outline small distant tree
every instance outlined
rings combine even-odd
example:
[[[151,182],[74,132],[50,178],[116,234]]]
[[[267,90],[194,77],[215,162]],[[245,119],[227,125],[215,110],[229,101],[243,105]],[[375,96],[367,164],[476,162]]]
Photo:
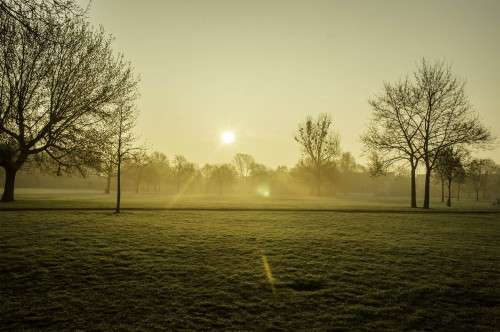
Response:
[[[489,159],[473,159],[470,163],[467,172],[472,184],[476,196],[476,200],[479,201],[479,194],[482,189],[484,194],[486,190],[487,185],[488,173],[495,167],[495,163]]]
[[[309,188],[309,194],[313,194],[316,190],[315,186],[311,187],[311,183],[314,183],[315,178],[311,171],[311,167],[305,163],[302,157],[297,163],[290,171],[291,178],[302,186]],[[326,175],[329,176],[328,172]]]
[[[99,156],[100,160],[96,168],[98,174],[106,178],[106,182],[104,190],[104,194],[110,194],[111,190],[111,185],[112,179],[116,176],[117,160],[117,141],[118,131],[116,127],[116,123],[117,113],[116,113],[114,118],[108,120],[109,128],[106,132],[106,136],[101,140],[101,148]]]
[[[151,183],[156,191],[161,191],[161,183],[166,181],[170,175],[170,163],[166,155],[160,152],[154,151],[150,156],[150,166],[148,178]]]
[[[460,201],[461,197],[462,188],[466,181],[466,169],[467,165],[463,163],[462,163],[458,169],[456,171],[455,178],[457,193],[457,200]]]
[[[151,160],[145,150],[140,149],[131,154],[130,159],[130,165],[133,171],[135,179],[135,193],[138,194],[141,190],[141,185],[144,179],[144,174],[147,168],[151,164]]]
[[[387,171],[387,165],[385,160],[381,157],[379,153],[373,151],[369,154],[368,159],[368,172],[370,176],[375,177],[386,175]],[[415,206],[416,204],[416,199],[415,201]]]
[[[228,186],[233,183],[237,175],[236,170],[233,165],[229,164],[223,164],[221,165],[215,165],[212,169],[211,173],[211,177],[213,181],[218,187],[220,196],[224,193],[224,189]]]
[[[255,162],[254,158],[250,155],[242,153],[237,153],[234,158],[234,164],[239,177],[244,181],[242,182],[246,182],[246,180],[250,175],[252,166]]]
[[[356,171],[358,165],[357,164],[355,159],[351,153],[349,152],[346,152],[342,153],[339,159],[339,163],[340,169],[342,172],[346,174],[351,173]]]
[[[321,114],[315,119],[309,116],[303,123],[300,123],[295,136],[295,141],[301,145],[304,158],[307,160],[305,162],[309,167],[314,175],[316,184],[316,194],[321,196],[322,169],[327,163],[333,160],[340,153],[339,136],[333,132],[333,122],[331,118],[328,114]]]
[[[211,188],[212,180],[211,175],[212,177],[212,173],[215,166],[210,164],[206,164],[201,168],[200,173],[203,179],[204,183],[204,188],[206,193],[210,192]]]
[[[445,181],[447,185],[447,198],[446,205],[451,208],[451,195],[452,181],[456,179],[461,173],[464,168],[463,165],[468,152],[458,147],[450,147],[442,151],[436,162],[436,167],[440,176],[442,180],[443,185]]]
[[[184,156],[180,155],[175,155],[172,161],[172,173],[176,186],[176,190],[179,194],[183,185],[187,185],[194,177],[196,172],[195,165],[187,160]]]

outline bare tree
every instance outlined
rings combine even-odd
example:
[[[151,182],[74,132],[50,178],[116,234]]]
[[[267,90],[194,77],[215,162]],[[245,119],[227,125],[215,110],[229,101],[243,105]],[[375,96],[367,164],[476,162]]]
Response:
[[[250,176],[251,172],[252,164],[256,163],[255,162],[254,158],[250,155],[242,153],[237,153],[235,156],[233,161],[235,165],[237,173],[244,183],[249,176]]]
[[[176,184],[176,190],[179,195],[183,186],[187,186],[194,177],[196,169],[194,164],[188,161],[184,156],[180,155],[175,155],[172,161],[172,169],[174,180]]]
[[[483,191],[483,197],[485,196],[486,188],[487,188],[488,174],[495,168],[495,164],[492,160],[488,159],[473,159],[468,166],[467,172],[470,179],[476,195],[476,200],[479,201],[479,194],[482,189]]]
[[[75,18],[82,18],[88,10],[88,5],[85,10],[77,4],[74,0],[0,0],[0,13],[20,24],[27,32],[38,38],[46,38],[51,37],[39,31],[49,27],[53,28],[59,25],[67,23]]]
[[[141,190],[141,185],[143,182],[145,172],[151,162],[151,160],[145,150],[140,149],[132,154],[130,159],[131,163],[130,165],[134,171],[135,183],[135,193],[138,194]]]
[[[464,167],[465,159],[467,158],[468,152],[460,147],[449,147],[441,152],[436,162],[436,167],[437,171],[440,175],[442,182],[442,186],[444,186],[444,182],[446,182],[447,188],[447,196],[446,205],[451,208],[451,194],[452,182],[461,174]],[[442,195],[444,195],[444,191],[443,189]]]
[[[421,124],[418,128],[418,137],[421,147],[425,170],[424,208],[430,208],[430,184],[431,174],[440,155],[448,148],[459,145],[466,147],[489,143],[492,138],[490,133],[480,122],[476,114],[472,112],[471,105],[465,93],[465,83],[454,76],[449,65],[442,62],[429,63],[424,59],[415,74],[415,86],[420,98],[417,115]]]
[[[99,155],[99,162],[96,167],[96,170],[98,174],[106,178],[106,183],[104,191],[105,194],[110,194],[111,190],[111,184],[112,180],[116,175],[118,159],[117,161],[118,153],[117,155],[118,131],[119,127],[117,126],[119,117],[119,112],[117,111],[115,115],[110,117],[106,120],[108,129],[105,133],[105,137],[101,140]]]
[[[350,152],[346,152],[342,153],[339,159],[339,165],[341,172],[345,173],[345,174],[354,172],[357,170],[358,166],[354,157]]]
[[[116,124],[117,128],[116,139],[116,199],[115,213],[120,213],[121,205],[121,173],[122,163],[124,159],[129,158],[136,148],[133,145],[136,139],[133,133],[137,116],[136,110],[132,105],[126,104],[120,104],[116,110]]]
[[[455,176],[455,180],[457,192],[457,201],[460,201],[461,197],[462,190],[462,186],[465,184],[466,178],[467,172],[466,174],[466,169],[467,165],[463,164],[462,164],[460,168],[457,169]]]
[[[421,147],[417,136],[422,123],[417,114],[419,110],[415,107],[418,102],[419,98],[409,80],[405,79],[394,84],[385,83],[383,93],[369,101],[372,108],[373,117],[366,133],[362,136],[362,140],[365,146],[370,151],[373,158],[373,162],[372,166],[376,166],[376,170],[372,168],[374,174],[380,174],[385,169],[393,164],[404,161],[410,164],[410,204],[412,208],[417,208],[416,191],[416,172],[421,156]]]
[[[150,170],[148,178],[153,184],[155,190],[159,192],[161,191],[161,184],[169,177],[170,173],[170,164],[168,159],[166,155],[160,152],[155,151],[150,154]]]
[[[339,154],[340,150],[339,137],[332,131],[333,122],[331,118],[328,114],[321,114],[315,120],[311,117],[307,117],[304,123],[300,123],[295,136],[295,140],[301,145],[304,157],[307,159],[307,163],[310,167],[315,177],[316,187],[316,194],[321,196],[321,176],[322,169],[327,163],[331,161]]]
[[[213,181],[218,187],[219,195],[221,195],[224,193],[224,189],[229,185],[233,183],[237,175],[236,170],[233,165],[229,164],[224,164],[220,165],[216,165],[212,168],[210,177]]]
[[[17,21],[3,12],[0,12],[0,166],[5,169],[5,183],[2,201],[12,201],[14,197],[14,189],[16,173],[29,158],[51,159],[60,167],[67,169],[76,167],[80,169],[86,165],[95,166],[103,135],[108,129],[104,122],[112,112],[116,103],[135,93],[137,82],[128,63],[120,56],[115,56],[111,48],[111,38],[105,35],[102,29],[97,31],[77,18],[62,25],[48,26],[37,31],[48,38],[36,37]]]
[[[388,166],[386,162],[380,155],[380,154],[375,151],[371,151],[368,157],[368,172],[371,177],[376,177],[386,175]]]

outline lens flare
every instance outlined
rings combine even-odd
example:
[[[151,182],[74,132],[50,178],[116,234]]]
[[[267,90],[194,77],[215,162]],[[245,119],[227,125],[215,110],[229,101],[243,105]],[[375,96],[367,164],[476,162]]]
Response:
[[[260,196],[265,197],[269,197],[271,193],[269,187],[270,186],[264,185],[260,185],[257,189],[257,194]]]
[[[264,273],[269,284],[271,288],[273,294],[275,294],[275,280],[273,277],[271,268],[266,255],[263,254],[262,257],[263,266],[264,270]]]

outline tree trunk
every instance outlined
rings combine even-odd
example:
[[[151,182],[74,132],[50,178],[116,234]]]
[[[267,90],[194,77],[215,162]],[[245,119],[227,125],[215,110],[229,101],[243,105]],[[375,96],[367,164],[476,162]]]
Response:
[[[4,167],[5,171],[5,177],[4,190],[1,201],[4,202],[9,202],[14,201],[15,178],[16,176],[17,171],[18,170],[13,167]]]
[[[120,213],[121,205],[121,169],[122,155],[123,157],[122,150],[122,125],[123,123],[122,110],[123,109],[119,108],[119,112],[120,118],[118,136],[117,159],[117,172],[116,195],[116,204],[115,213],[119,214]]]
[[[476,190],[476,201],[479,201],[479,190]]]
[[[119,155],[118,159],[117,172],[117,177],[116,190],[117,194],[116,199],[116,207],[115,211],[116,213],[120,213],[121,203],[121,158]]]
[[[461,189],[461,184],[459,183],[457,183],[457,201],[460,201]]]
[[[416,166],[413,166],[412,164],[411,171],[411,208],[417,208],[416,193]]]
[[[430,187],[431,169],[430,171],[429,167],[426,167],[425,181],[424,196],[424,201],[423,208],[425,209],[429,209],[430,207]]]
[[[451,207],[451,188],[452,180],[450,177],[448,180],[448,195],[446,205],[449,207]]]

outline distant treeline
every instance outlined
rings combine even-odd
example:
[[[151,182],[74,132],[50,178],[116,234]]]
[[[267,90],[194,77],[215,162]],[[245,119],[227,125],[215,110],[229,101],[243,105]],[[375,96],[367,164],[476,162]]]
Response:
[[[180,155],[169,158],[161,152],[143,153],[124,163],[122,177],[122,190],[135,193],[192,194],[223,195],[254,195],[258,196],[295,195],[317,195],[314,173],[301,160],[293,167],[280,166],[275,168],[268,167],[255,161],[251,155],[238,153],[231,163],[196,165]],[[409,171],[402,167],[383,176],[373,176],[366,167],[356,162],[351,153],[345,152],[324,167],[320,195],[327,196],[350,194],[382,195],[387,196],[407,196],[408,192]],[[29,165],[19,173],[18,187],[43,188],[91,189],[109,193],[115,190],[115,174],[93,173],[82,177],[79,173],[63,174],[38,168],[34,165]],[[495,201],[500,195],[500,166],[489,160],[479,160],[484,165],[480,171],[475,167],[469,167],[463,177],[455,181],[451,188],[451,196],[457,199],[463,198]],[[444,196],[447,189],[442,185],[441,178],[438,173],[432,182],[434,197]],[[419,185],[423,184],[425,176],[419,175],[416,180]]]

